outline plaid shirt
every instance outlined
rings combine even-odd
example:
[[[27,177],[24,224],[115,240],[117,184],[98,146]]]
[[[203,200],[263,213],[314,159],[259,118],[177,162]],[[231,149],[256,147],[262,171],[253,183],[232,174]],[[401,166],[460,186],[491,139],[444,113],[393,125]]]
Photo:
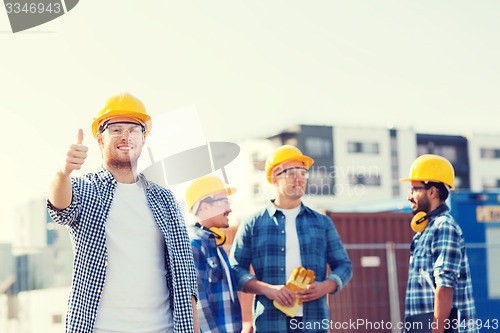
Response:
[[[213,234],[200,228],[195,226],[190,226],[189,231],[195,264],[198,272],[198,290],[199,294],[198,311],[201,333],[214,332],[241,332],[242,328],[242,317],[241,310],[235,278],[230,267],[225,251],[221,248],[218,248]],[[234,301],[231,300],[229,289],[228,280],[224,268],[221,263],[218,251],[220,251],[231,274],[232,285],[231,286],[234,296]]]
[[[450,214],[448,209],[431,218],[425,230],[421,233],[417,233],[414,237],[411,246],[409,276],[406,295],[405,317],[434,311],[434,292],[424,276],[428,273],[437,285],[453,288],[453,306],[459,310],[461,318],[465,323],[476,318],[469,265],[462,230]],[[476,327],[460,327],[460,332],[477,332]]]
[[[47,200],[47,207],[51,217],[56,222],[67,227],[73,244],[74,252],[73,275],[71,293],[68,303],[69,307],[66,320],[66,332],[71,333],[92,333],[102,290],[106,279],[107,253],[105,231],[105,225],[113,200],[117,182],[109,171],[102,167],[95,173],[90,173],[80,177],[72,177],[72,201],[69,207],[58,211]],[[193,332],[192,296],[197,296],[196,276],[191,249],[184,221],[177,203],[171,192],[147,180],[141,173],[138,178],[145,183],[147,200],[157,224],[165,239],[166,249],[167,286],[170,292],[170,306],[173,313],[174,332]]]
[[[236,276],[239,289],[243,291],[247,282],[255,278],[273,285],[285,285],[288,278],[285,274],[286,247],[285,216],[271,201],[264,210],[240,225],[231,252],[230,261]],[[302,265],[307,269],[312,269],[315,273],[317,282],[327,279],[333,279],[338,285],[336,292],[341,290],[352,277],[352,266],[332,221],[326,216],[318,213],[302,204],[296,220],[297,233],[299,238],[301,259]],[[287,319],[285,315],[274,307],[272,301],[263,295],[255,295],[253,308],[255,332],[287,332]],[[317,327],[317,323],[330,318],[325,295],[317,300],[303,303],[303,323],[316,323],[313,327]],[[248,271],[251,264],[255,272],[255,276]],[[331,270],[331,274],[327,276],[327,263]]]

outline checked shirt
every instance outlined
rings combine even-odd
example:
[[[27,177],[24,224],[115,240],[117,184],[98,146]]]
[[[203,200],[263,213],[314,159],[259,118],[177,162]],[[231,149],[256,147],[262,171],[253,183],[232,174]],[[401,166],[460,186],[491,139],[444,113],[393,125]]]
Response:
[[[105,231],[105,224],[112,204],[117,182],[109,171],[101,167],[97,172],[71,178],[72,186],[72,201],[69,207],[58,211],[47,200],[47,208],[52,219],[57,223],[67,227],[72,241],[74,251],[73,276],[66,320],[66,332],[71,333],[92,333],[99,303],[106,276],[107,254]],[[170,307],[173,313],[174,332],[193,332],[192,296],[197,296],[196,275],[190,244],[182,214],[175,199],[170,191],[146,180],[141,173],[138,179],[145,184],[146,197],[155,221],[165,240],[166,248],[166,268],[167,272],[166,283],[170,293]]]
[[[201,331],[203,333],[211,332],[218,333],[226,333],[241,332],[242,328],[242,317],[241,310],[235,278],[231,270],[228,271],[232,274],[231,285],[235,300],[231,300],[227,276],[219,255],[219,250],[229,269],[229,262],[226,254],[222,247],[217,247],[215,238],[212,233],[195,226],[190,226],[188,230],[191,242],[195,264],[198,274],[198,312]]]
[[[453,288],[453,306],[459,310],[461,318],[466,323],[475,319],[475,309],[470,272],[464,237],[461,229],[447,209],[442,213],[431,218],[426,228],[422,233],[417,233],[413,238],[411,246],[409,275],[406,294],[405,317],[434,311],[434,293],[424,276],[426,271],[436,285]],[[461,327],[460,332],[474,333],[478,331],[473,327]]]
[[[243,291],[247,282],[255,278],[273,285],[285,285],[288,278],[285,272],[286,248],[285,215],[270,201],[265,209],[239,226],[231,252],[230,261],[235,273],[239,290]],[[313,210],[302,204],[296,220],[297,235],[299,239],[302,267],[313,270],[316,276],[316,281],[331,279],[338,284],[337,293],[349,282],[352,276],[352,266],[333,223],[328,217]],[[256,295],[253,303],[254,324],[256,332],[287,332],[287,319],[285,315],[274,307],[271,300],[262,295]],[[303,303],[304,314],[303,319],[304,324],[320,322],[329,318],[329,313],[325,295],[317,300]],[[249,270],[251,264],[256,274],[251,274]],[[331,268],[331,272],[327,277],[327,265]]]

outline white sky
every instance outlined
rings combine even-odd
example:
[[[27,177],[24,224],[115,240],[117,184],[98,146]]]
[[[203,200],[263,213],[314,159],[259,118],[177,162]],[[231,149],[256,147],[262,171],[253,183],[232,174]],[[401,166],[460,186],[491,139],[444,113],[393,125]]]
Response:
[[[279,130],[297,123],[375,127],[413,128],[421,132],[460,134],[500,132],[500,1],[413,1],[409,0],[337,1],[250,1],[82,0],[73,10],[58,19],[24,32],[12,34],[6,12],[0,8],[0,111],[4,124],[1,171],[4,178],[1,204],[0,243],[13,237],[10,214],[14,206],[33,198],[45,195],[50,178],[63,160],[66,147],[74,141],[78,127],[85,128],[85,142],[94,152],[86,167],[93,169],[99,157],[90,134],[90,122],[106,98],[118,92],[129,91],[142,99],[152,116],[195,104],[207,140],[230,141],[273,134]]]

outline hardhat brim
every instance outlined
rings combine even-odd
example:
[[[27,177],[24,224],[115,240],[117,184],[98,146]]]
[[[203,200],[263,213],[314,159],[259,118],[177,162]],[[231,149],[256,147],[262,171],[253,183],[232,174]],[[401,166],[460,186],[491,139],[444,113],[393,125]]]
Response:
[[[281,162],[277,164],[271,169],[269,169],[269,171],[267,175],[267,178],[268,182],[272,184],[272,180],[274,171],[277,167],[286,162],[291,161],[298,161],[303,163],[305,168],[309,171],[310,167],[314,164],[314,159],[308,156],[304,155],[298,155],[291,158],[284,160]]]
[[[222,189],[219,191],[211,193],[197,200],[192,206],[192,207],[189,207],[189,213],[192,214],[193,212],[193,206],[194,207],[200,202],[206,198],[216,193],[221,192],[225,190],[228,196],[233,194],[238,191],[237,190],[237,189],[233,187],[227,187],[223,189]]]
[[[402,182],[409,182],[413,181],[428,182],[441,183],[445,184],[448,189],[451,190],[455,190],[455,187],[445,183],[444,182],[440,180],[428,179],[420,179],[404,178],[400,178],[399,181]]]
[[[152,128],[152,124],[151,117],[146,114],[137,112],[124,110],[112,110],[94,119],[92,125],[92,132],[95,138],[97,136],[99,125],[105,120],[114,117],[128,117],[140,120],[145,124],[145,135],[147,135]]]

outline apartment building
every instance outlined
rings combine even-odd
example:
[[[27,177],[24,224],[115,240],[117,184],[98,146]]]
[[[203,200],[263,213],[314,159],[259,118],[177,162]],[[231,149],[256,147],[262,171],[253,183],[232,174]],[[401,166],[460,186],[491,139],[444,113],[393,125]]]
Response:
[[[249,141],[240,144],[241,152],[236,162],[238,166],[237,177],[239,189],[243,193],[244,212],[252,211],[251,206],[259,206],[274,194],[264,176],[264,162],[266,157],[274,148],[283,144],[294,145],[316,160],[310,171],[307,192],[303,201],[317,209],[355,211],[394,210],[407,208],[406,196],[408,184],[399,182],[400,178],[407,175],[411,164],[417,156],[428,153],[439,154],[449,159],[456,169],[456,190],[500,190],[500,135],[476,135],[470,136],[417,133],[411,129],[379,128],[336,126],[299,125],[281,130],[268,138]]]

